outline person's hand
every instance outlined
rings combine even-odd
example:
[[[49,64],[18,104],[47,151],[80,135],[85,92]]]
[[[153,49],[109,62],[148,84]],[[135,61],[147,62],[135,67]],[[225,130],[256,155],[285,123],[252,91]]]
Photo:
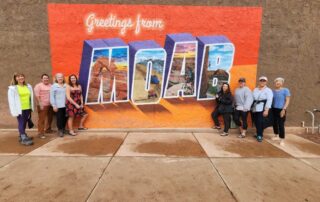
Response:
[[[286,112],[284,109],[282,111],[281,109],[280,116],[282,118],[285,116]]]
[[[269,110],[264,110],[263,115],[265,117],[267,117],[269,112]]]
[[[58,108],[57,107],[53,107],[53,111],[56,112],[58,112]]]
[[[75,107],[78,109],[80,109],[80,105],[76,104]]]
[[[84,107],[82,103],[80,106],[82,109]]]

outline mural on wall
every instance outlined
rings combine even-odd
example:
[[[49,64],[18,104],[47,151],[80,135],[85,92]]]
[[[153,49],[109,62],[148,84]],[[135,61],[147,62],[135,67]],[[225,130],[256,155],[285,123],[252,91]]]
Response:
[[[82,86],[86,109],[90,116],[85,125],[94,128],[181,127],[208,127],[212,125],[210,114],[214,107],[215,103],[214,99],[223,82],[229,82],[233,91],[237,85],[238,77],[246,77],[248,87],[253,88],[255,84],[261,24],[261,8],[255,7],[160,6],[156,5],[117,5],[107,4],[103,5],[77,4],[48,4],[49,25],[52,69],[53,74],[61,72],[67,76],[73,73],[79,74],[79,81]]]
[[[200,42],[200,51],[198,51],[202,53],[201,69],[200,76],[200,83],[198,87],[198,100],[208,100],[215,99],[215,95],[217,94],[221,87],[223,83],[229,83],[231,75],[230,74],[230,69],[232,68],[235,48],[233,44],[224,36],[207,36],[198,38]],[[199,60],[200,63],[200,57]]]

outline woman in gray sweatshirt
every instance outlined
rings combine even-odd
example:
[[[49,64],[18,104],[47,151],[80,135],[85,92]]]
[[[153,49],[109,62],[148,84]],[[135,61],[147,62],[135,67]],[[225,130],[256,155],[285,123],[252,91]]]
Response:
[[[238,80],[239,86],[235,91],[235,97],[234,95],[235,101],[235,109],[233,117],[234,121],[235,122],[238,127],[239,125],[240,133],[239,138],[243,138],[246,136],[247,126],[248,128],[247,119],[250,109],[253,102],[253,98],[251,90],[246,86],[246,80],[245,78],[241,78]]]

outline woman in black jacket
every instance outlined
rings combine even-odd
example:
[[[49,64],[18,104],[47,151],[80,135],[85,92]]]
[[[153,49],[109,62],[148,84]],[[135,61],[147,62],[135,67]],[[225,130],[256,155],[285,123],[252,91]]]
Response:
[[[231,93],[229,84],[227,83],[223,83],[221,89],[216,96],[217,105],[215,109],[212,113],[211,116],[215,124],[216,125],[212,128],[219,129],[221,129],[220,124],[218,118],[219,114],[223,116],[224,124],[224,130],[221,136],[226,136],[228,135],[228,131],[230,127],[231,117],[231,115],[233,111],[233,98]]]

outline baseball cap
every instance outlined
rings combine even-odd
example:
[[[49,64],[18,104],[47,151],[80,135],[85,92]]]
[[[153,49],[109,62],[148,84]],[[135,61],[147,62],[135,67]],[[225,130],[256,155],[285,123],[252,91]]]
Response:
[[[238,82],[246,82],[246,79],[244,77],[240,77],[242,78],[239,78]]]
[[[263,80],[268,81],[268,78],[265,76],[261,76],[260,78],[259,76],[259,81]]]

